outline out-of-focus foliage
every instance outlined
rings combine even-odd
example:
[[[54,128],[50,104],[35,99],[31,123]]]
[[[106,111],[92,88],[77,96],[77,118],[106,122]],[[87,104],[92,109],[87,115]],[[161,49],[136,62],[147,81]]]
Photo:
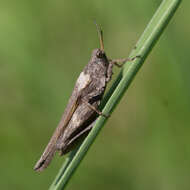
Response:
[[[3,0],[0,7],[0,120],[0,167],[1,189],[47,189],[54,178],[64,159],[56,156],[49,168],[40,174],[33,171],[33,167],[43,150],[55,128],[67,103],[76,79],[90,57],[92,49],[99,47],[97,34],[93,19],[100,23],[104,31],[105,46],[108,57],[115,58],[127,57],[139,37],[161,1],[127,1],[123,0],[115,1],[102,0],[90,1],[20,1]],[[189,49],[190,33],[189,20],[189,1],[184,1],[158,43],[147,60],[120,104],[99,136],[69,184],[67,189],[107,189],[112,190],[119,189],[142,190],[163,189],[167,190],[180,189],[186,190],[190,189],[189,175],[190,167],[190,116],[190,101]],[[118,72],[117,68],[113,70],[116,76]]]

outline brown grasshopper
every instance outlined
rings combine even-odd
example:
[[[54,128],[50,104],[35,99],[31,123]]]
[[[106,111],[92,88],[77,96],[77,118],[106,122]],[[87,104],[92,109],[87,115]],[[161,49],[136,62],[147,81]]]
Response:
[[[84,69],[80,74],[77,80],[73,91],[63,115],[60,122],[57,127],[47,146],[44,151],[41,157],[34,167],[34,170],[41,171],[45,169],[49,164],[54,156],[56,151],[60,151],[60,155],[64,155],[70,151],[86,137],[89,132],[92,128],[98,115],[107,116],[102,113],[98,108],[108,82],[111,80],[112,75],[112,71],[113,65],[122,66],[117,63],[123,63],[130,59],[109,60],[106,55],[104,50],[103,37],[103,33],[101,29],[96,24],[98,32],[100,43],[100,49],[93,50],[91,58],[89,62]],[[134,58],[129,60],[132,61]]]

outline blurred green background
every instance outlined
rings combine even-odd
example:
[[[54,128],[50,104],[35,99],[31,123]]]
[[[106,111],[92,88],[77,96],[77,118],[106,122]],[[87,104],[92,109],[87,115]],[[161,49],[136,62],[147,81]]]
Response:
[[[64,157],[56,156],[48,169],[41,173],[33,172],[33,166],[40,156],[61,117],[78,75],[90,59],[92,49],[99,47],[99,43],[96,28],[93,22],[94,18],[102,27],[104,31],[105,47],[107,54],[110,58],[126,58],[159,5],[161,1],[152,1],[148,0],[140,1],[124,0],[112,1],[106,0],[84,1],[55,1],[3,0],[0,7],[0,140],[0,189],[47,189],[53,180],[62,164]],[[67,189],[76,189],[80,190],[89,189],[107,189],[112,190],[119,189],[142,190],[173,190],[177,189],[190,190],[190,184],[190,104],[189,45],[190,41],[189,12],[190,1],[184,1],[170,23],[156,46],[153,50],[119,105],[93,145],[77,171],[68,185]],[[116,76],[120,69],[115,68],[114,72]]]

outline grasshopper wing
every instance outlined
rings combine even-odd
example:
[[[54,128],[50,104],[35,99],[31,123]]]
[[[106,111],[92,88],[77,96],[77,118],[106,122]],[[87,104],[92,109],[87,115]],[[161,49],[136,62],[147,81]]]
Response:
[[[91,83],[91,79],[89,75],[84,75],[84,73],[82,72],[77,80],[76,84],[73,91],[63,115],[60,122],[57,127],[54,133],[44,151],[38,162],[36,164],[34,168],[34,170],[39,171],[41,171],[47,167],[51,161],[54,155],[57,150],[57,142],[59,138],[64,132],[64,131],[73,115],[79,104],[81,99],[81,95],[84,89]]]
[[[79,99],[81,98],[77,97],[73,97],[75,98],[71,98],[68,105],[70,105],[71,106],[67,106],[61,120],[56,129],[54,133],[44,151],[38,162],[36,164],[34,168],[34,170],[39,171],[41,171],[47,167],[51,161],[57,149],[56,147],[56,143],[59,137],[63,132],[71,118],[78,105]]]

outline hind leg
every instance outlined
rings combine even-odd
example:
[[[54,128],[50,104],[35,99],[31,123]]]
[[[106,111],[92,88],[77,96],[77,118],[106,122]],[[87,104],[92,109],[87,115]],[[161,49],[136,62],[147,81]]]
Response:
[[[96,121],[96,120],[93,122],[88,126],[77,134],[72,138],[68,140],[68,141],[64,143],[64,146],[60,147],[59,148],[60,152],[60,156],[61,156],[69,152],[78,146],[85,138],[93,127]]]

